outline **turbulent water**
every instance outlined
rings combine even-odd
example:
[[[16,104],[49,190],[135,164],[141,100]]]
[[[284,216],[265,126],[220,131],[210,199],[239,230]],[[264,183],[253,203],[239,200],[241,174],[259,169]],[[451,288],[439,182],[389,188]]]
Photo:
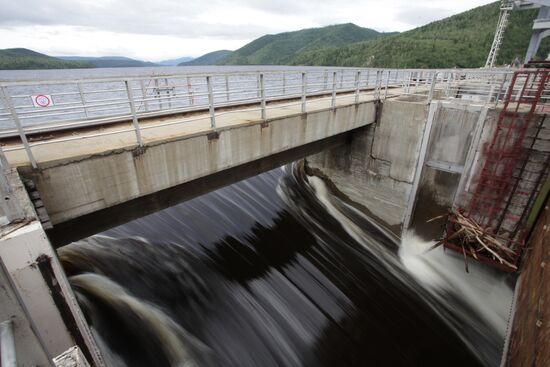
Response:
[[[462,258],[438,249],[424,254],[429,245],[408,232],[400,241],[370,220],[350,203],[331,193],[321,179],[305,174],[300,164],[293,164],[254,177],[62,248],[59,253],[82,307],[109,365],[120,366],[499,366],[511,299],[510,280],[488,269],[470,263],[470,274],[465,273]]]

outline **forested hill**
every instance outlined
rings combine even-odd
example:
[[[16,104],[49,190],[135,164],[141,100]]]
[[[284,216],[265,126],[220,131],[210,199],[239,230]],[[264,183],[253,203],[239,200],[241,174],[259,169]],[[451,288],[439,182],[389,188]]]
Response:
[[[77,61],[71,61],[63,60],[23,48],[0,49],[0,70],[31,69],[52,69],[75,68],[90,68],[94,66],[89,63]]]
[[[412,30],[380,39],[334,48],[307,51],[298,53],[288,60],[289,65],[324,65],[408,68],[479,67],[484,65],[493,40],[498,19],[500,2],[495,2]],[[511,14],[510,21],[498,59],[499,64],[510,64],[516,56],[522,61],[526,51],[531,33],[532,23],[536,16],[537,10],[517,11]],[[548,42],[543,42],[539,54],[545,55],[550,48]]]
[[[368,28],[363,28],[350,23],[346,24],[335,25],[319,28],[306,29],[297,31],[263,36],[235,51],[218,64],[247,65],[251,64],[256,65],[287,64],[299,54],[304,52],[325,49],[328,47],[338,47],[361,41],[376,39],[388,35]]]
[[[189,61],[183,62],[178,64],[178,66],[190,66],[211,65],[215,65],[219,63],[232,53],[232,51],[226,50],[219,50],[217,51],[211,52]]]
[[[129,67],[147,67],[158,66],[157,64],[150,62],[132,59],[127,57],[117,56],[92,57],[82,56],[58,56],[58,58],[65,60],[78,61],[90,63],[93,67],[100,68],[106,68]]]

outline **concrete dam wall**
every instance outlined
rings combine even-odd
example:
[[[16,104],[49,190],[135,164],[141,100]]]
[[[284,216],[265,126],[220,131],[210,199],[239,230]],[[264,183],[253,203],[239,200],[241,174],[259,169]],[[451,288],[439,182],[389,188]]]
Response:
[[[490,113],[483,107],[457,103],[435,102],[430,105],[405,99],[397,99],[384,101],[378,122],[355,134],[348,145],[327,150],[307,158],[308,167],[328,177],[340,191],[354,201],[362,205],[364,209],[397,234],[401,233],[402,228],[410,224],[426,234],[435,230],[421,225],[425,220],[445,213],[453,203],[469,153],[477,139],[476,130],[479,120],[494,119],[495,113]],[[413,213],[416,200],[422,202],[422,207]]]

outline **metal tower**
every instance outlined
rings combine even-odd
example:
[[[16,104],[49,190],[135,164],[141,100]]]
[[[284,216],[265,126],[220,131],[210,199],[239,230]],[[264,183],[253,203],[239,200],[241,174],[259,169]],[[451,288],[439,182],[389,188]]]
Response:
[[[485,67],[490,68],[494,67],[502,41],[506,28],[508,24],[508,20],[510,13],[513,9],[513,2],[510,0],[502,0],[500,10],[500,14],[498,22],[494,40],[486,62]]]
[[[539,14],[532,27],[533,31],[528,50],[525,59],[526,64],[536,55],[542,39],[550,35],[550,0],[502,0],[499,19],[494,40],[485,65],[486,68],[494,67],[507,25],[511,11],[518,10],[539,9]]]

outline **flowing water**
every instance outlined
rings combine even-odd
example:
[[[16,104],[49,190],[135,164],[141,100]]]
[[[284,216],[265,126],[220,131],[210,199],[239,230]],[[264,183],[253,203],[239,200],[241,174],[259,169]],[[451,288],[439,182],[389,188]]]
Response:
[[[465,273],[462,258],[439,249],[424,254],[429,245],[407,232],[400,241],[368,218],[351,203],[333,194],[321,179],[305,174],[302,164],[296,163],[254,177],[62,248],[59,253],[81,305],[110,365],[121,366],[498,366],[511,303],[511,279],[476,264],[470,264],[470,273]]]

